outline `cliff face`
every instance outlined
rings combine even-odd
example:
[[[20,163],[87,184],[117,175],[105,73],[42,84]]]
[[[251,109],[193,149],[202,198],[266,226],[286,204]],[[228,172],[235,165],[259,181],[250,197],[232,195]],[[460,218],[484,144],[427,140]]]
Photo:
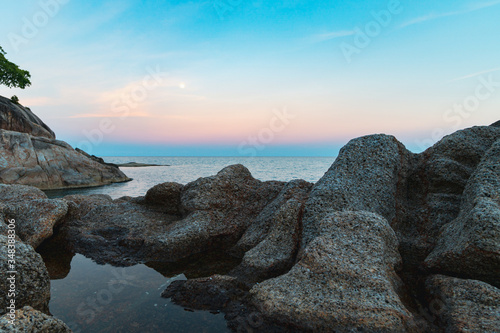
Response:
[[[102,163],[95,159],[89,158],[88,155],[73,149],[70,145],[63,141],[56,140],[54,132],[34,114],[28,109],[16,104],[5,98],[0,96],[0,183],[11,184],[31,185],[43,189],[53,189],[96,186],[125,181],[130,179],[114,165]]]

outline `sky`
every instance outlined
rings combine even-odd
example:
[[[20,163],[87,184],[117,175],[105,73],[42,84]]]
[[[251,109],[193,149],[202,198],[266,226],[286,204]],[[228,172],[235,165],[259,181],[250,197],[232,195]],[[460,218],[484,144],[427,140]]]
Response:
[[[212,0],[204,1],[110,0],[19,0],[1,2],[0,44],[7,53],[6,57],[31,73],[32,86],[22,90],[0,86],[0,95],[8,97],[15,95],[56,132],[57,137],[92,154],[104,156],[336,156],[340,148],[353,138],[378,133],[395,135],[410,151],[419,152],[456,130],[477,125],[488,125],[499,120],[500,90],[500,0],[314,1]]]

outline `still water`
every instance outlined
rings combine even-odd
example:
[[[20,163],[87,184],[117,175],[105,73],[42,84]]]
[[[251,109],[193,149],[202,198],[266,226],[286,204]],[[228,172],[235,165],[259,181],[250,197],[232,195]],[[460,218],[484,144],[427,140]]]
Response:
[[[48,197],[59,197],[69,194],[108,194],[113,198],[124,196],[144,196],[147,190],[157,184],[165,182],[177,182],[183,184],[193,181],[199,178],[214,175],[226,166],[240,163],[247,167],[255,178],[262,180],[276,180],[289,181],[295,179],[303,179],[314,183],[321,178],[334,161],[335,157],[104,157],[105,162],[120,164],[131,162],[151,164],[167,165],[169,166],[139,167],[122,167],[121,170],[129,177],[134,179],[130,182],[109,185],[102,187],[73,190],[55,191],[47,191]]]
[[[223,314],[185,309],[160,296],[162,292],[172,281],[226,273],[238,264],[237,260],[221,254],[208,254],[184,259],[179,263],[149,263],[127,267],[114,267],[110,265],[99,265],[82,255],[64,252],[63,246],[52,242],[39,248],[51,276],[51,300],[49,305],[51,313],[65,322],[77,333],[125,332],[229,332]],[[287,181],[300,178],[315,183],[328,169],[334,161],[333,157],[310,158],[294,157],[233,158],[229,157],[105,157],[105,162],[116,163],[124,163],[133,162],[166,165],[151,167],[122,167],[122,171],[134,180],[126,183],[109,185],[104,187],[59,191],[47,191],[48,197],[60,197],[70,194],[107,194],[114,198],[125,196],[142,196],[154,185],[164,182],[177,182],[185,184],[198,178],[213,175],[226,166],[238,163],[245,165],[257,179]]]

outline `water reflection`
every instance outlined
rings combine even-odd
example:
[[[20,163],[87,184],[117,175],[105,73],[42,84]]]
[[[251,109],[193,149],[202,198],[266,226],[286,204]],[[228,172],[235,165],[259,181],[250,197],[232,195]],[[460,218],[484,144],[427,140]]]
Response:
[[[163,263],[157,262],[126,267],[115,267],[108,264],[99,265],[82,255],[66,252],[59,242],[48,242],[38,249],[47,265],[51,279],[51,298],[49,306],[52,314],[66,323],[76,332],[219,332],[229,332],[223,314],[215,314],[204,311],[188,311],[166,299],[160,297],[161,293],[172,281],[211,275],[215,273],[225,273],[240,262],[221,253],[193,256],[176,263]]]

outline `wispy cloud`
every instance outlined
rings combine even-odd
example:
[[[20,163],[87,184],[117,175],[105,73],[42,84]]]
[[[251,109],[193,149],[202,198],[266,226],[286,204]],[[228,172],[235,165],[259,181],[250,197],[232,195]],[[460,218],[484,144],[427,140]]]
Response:
[[[500,67],[496,67],[498,68],[495,68],[487,70],[474,73],[459,77],[449,81],[446,83],[450,83],[459,81],[467,79],[494,72],[500,71]]]
[[[310,38],[312,42],[316,43],[325,41],[342,37],[350,36],[355,34],[355,30],[345,30],[341,31],[337,31],[319,34],[314,35]]]
[[[418,17],[414,18],[402,23],[398,28],[404,28],[413,25],[445,17],[460,15],[475,11],[500,4],[500,0],[494,0],[494,1],[479,3],[471,4],[466,8],[462,10],[454,11],[443,13],[438,13],[432,12],[428,14]]]

